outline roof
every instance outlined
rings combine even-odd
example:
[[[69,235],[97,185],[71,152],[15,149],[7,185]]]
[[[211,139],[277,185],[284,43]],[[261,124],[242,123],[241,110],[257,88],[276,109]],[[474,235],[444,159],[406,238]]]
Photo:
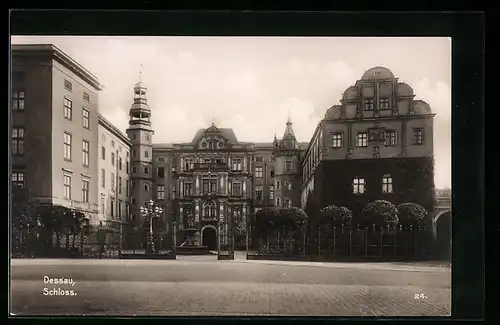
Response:
[[[98,124],[102,125],[104,127],[127,145],[132,147],[132,144],[126,135],[122,132],[116,127],[108,120],[102,115],[98,113]]]
[[[11,44],[12,55],[35,55],[48,54],[52,55],[52,57],[74,73],[88,83],[98,91],[103,89],[104,87],[99,81],[96,76],[89,71],[53,44]]]
[[[395,77],[393,73],[388,69],[384,67],[377,66],[370,69],[366,71],[363,75],[361,79],[364,80],[368,80],[387,79],[394,79]]]
[[[226,138],[230,144],[238,144],[238,141],[233,129],[229,128],[218,128],[214,126],[216,125],[213,125],[207,129],[199,129],[191,142],[191,144],[195,144],[199,142],[207,132],[215,133],[219,133],[222,137]]]

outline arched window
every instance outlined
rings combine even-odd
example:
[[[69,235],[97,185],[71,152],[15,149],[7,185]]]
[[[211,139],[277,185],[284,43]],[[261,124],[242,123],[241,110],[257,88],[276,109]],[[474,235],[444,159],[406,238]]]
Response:
[[[204,217],[209,218],[215,218],[216,216],[216,206],[214,202],[213,201],[209,201],[204,204],[203,213],[204,211]]]

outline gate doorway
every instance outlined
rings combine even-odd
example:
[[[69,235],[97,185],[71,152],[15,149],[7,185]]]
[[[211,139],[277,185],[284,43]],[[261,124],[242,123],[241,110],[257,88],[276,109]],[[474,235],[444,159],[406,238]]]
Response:
[[[451,254],[452,236],[451,227],[452,223],[451,218],[451,210],[442,214],[438,219],[436,224],[437,240],[437,250],[438,258],[444,260],[451,260]]]
[[[217,248],[217,234],[216,229],[212,226],[206,226],[202,231],[201,238],[202,236],[202,246],[206,246],[211,250],[216,250]]]

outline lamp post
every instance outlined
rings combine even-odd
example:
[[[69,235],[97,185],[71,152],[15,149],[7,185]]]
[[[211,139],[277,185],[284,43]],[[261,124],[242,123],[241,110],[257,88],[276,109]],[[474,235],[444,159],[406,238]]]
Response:
[[[157,218],[163,213],[163,209],[155,204],[153,200],[152,200],[145,202],[144,206],[140,208],[141,215],[148,218],[149,224],[149,234],[148,247],[148,251],[152,253],[155,252],[154,242],[153,235],[153,218]]]

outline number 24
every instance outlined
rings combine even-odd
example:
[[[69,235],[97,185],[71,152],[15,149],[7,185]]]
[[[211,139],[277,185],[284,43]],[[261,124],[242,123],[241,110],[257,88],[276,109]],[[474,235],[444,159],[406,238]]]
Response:
[[[420,294],[416,294],[414,295],[414,299],[424,299],[427,297],[422,293]]]

